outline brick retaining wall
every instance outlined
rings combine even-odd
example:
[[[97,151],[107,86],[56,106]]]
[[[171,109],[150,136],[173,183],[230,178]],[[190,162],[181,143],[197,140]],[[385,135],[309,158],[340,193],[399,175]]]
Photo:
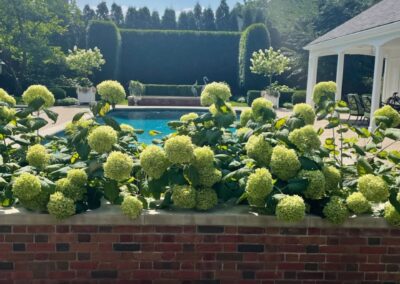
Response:
[[[1,214],[0,224],[0,283],[201,283],[379,283],[400,283],[400,230],[383,226],[375,228],[337,228],[329,226],[280,226],[276,225],[251,227],[247,224],[238,226],[197,224],[193,225],[151,225],[130,223],[129,219],[114,225],[101,224],[95,225],[75,224],[77,219],[69,224],[27,225],[22,224],[10,225],[10,219]],[[97,217],[100,221],[102,215],[98,213]]]

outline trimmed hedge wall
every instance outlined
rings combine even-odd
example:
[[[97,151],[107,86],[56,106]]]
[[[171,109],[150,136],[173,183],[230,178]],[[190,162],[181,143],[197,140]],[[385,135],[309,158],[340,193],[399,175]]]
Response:
[[[246,101],[249,107],[250,106],[251,106],[253,101],[258,98],[261,97],[261,91],[257,90],[249,90],[246,97],[247,97]]]
[[[224,81],[231,85],[234,90],[237,85],[238,55],[240,33],[228,32],[171,31],[138,30],[121,30],[122,41],[121,58],[120,81],[125,82],[133,79],[148,84],[194,84],[197,80],[198,84],[203,84],[203,77],[207,76],[210,81]]]
[[[119,70],[119,61],[120,57],[119,55],[121,44],[121,38],[120,33],[117,27],[113,22],[109,21],[99,21],[91,21],[88,27],[87,36],[87,48],[91,48],[98,47],[101,51],[106,62],[101,71],[95,73],[96,83],[100,82],[104,80],[114,79],[118,78]]]
[[[305,103],[306,101],[306,91],[304,90],[298,90],[294,92],[292,98],[292,104],[294,105],[300,103]]]
[[[264,89],[267,83],[265,77],[256,74],[252,74],[250,70],[251,62],[250,60],[252,56],[253,52],[263,49],[269,48],[270,44],[270,40],[269,35],[267,28],[264,24],[253,24],[246,29],[243,33],[241,37],[240,43],[239,58],[239,85],[241,90],[245,90]]]
[[[146,84],[145,87],[145,96],[174,96],[193,97],[194,95],[192,91],[192,85],[166,85],[150,84]],[[203,86],[195,86],[196,92],[197,90],[197,95],[200,96],[201,92]]]

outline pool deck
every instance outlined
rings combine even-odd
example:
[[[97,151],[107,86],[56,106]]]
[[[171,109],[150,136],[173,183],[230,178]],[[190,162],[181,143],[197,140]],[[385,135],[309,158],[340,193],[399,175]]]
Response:
[[[40,130],[40,135],[51,135],[63,130],[64,130],[66,124],[70,122],[77,113],[84,112],[88,112],[86,117],[90,117],[90,111],[88,106],[84,106],[64,107],[59,106],[50,108],[59,115],[58,119],[56,123],[49,121],[49,124]],[[135,109],[137,110],[154,109],[164,110],[169,109],[184,109],[189,111],[187,112],[198,110],[207,110],[207,108],[201,107],[184,107],[152,106],[133,106],[133,107],[121,105],[116,107],[116,109]],[[287,109],[279,109],[276,111],[278,117],[282,117],[289,116],[292,111]],[[314,125],[316,129],[325,127],[327,123],[326,119],[321,121],[316,121],[315,125]],[[325,130],[321,137],[322,143],[326,138],[330,138],[332,134],[330,130]],[[400,143],[396,143],[396,144],[389,146],[387,150],[400,150]],[[343,137],[348,138],[355,136],[353,133],[345,133]],[[383,146],[386,147],[393,141],[387,140]],[[364,145],[367,141],[360,140],[359,145]],[[48,120],[44,114],[41,114],[42,117]],[[235,110],[240,110],[240,107],[236,107]],[[338,142],[339,135],[336,135]]]

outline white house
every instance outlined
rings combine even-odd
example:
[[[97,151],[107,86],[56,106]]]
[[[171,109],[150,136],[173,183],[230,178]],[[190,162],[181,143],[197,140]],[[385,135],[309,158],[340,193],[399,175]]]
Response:
[[[385,100],[395,92],[399,92],[400,88],[400,0],[382,0],[382,1],[338,27],[318,38],[304,48],[309,51],[309,58],[307,92],[307,103],[312,104],[312,93],[317,79],[318,59],[323,56],[334,55],[338,56],[337,72],[336,76],[337,90],[336,99],[339,100],[342,96],[342,91],[344,60],[346,54],[370,55],[375,57],[375,61],[372,96],[371,103],[371,114],[380,106],[380,102]],[[371,129],[374,125],[371,118],[370,125]]]

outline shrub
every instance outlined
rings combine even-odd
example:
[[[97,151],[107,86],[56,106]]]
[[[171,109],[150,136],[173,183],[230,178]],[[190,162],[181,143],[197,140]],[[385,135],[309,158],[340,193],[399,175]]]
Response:
[[[263,50],[270,47],[270,41],[269,34],[267,28],[264,24],[253,24],[248,27],[242,34],[240,39],[239,56],[239,85],[242,90],[259,89],[263,89],[265,86],[265,82],[263,77],[252,74],[250,69],[251,63],[250,59],[255,51]]]
[[[132,158],[128,155],[120,152],[115,151],[111,153],[110,154],[107,159],[105,164],[103,165],[104,171],[104,176],[111,179],[118,181],[121,181],[126,180],[130,178],[133,167],[133,162]]]
[[[117,141],[117,134],[115,130],[109,126],[100,126],[96,128],[89,134],[88,139],[88,143],[91,148],[95,151],[99,153],[106,153],[111,151],[113,146]]]
[[[306,91],[302,90],[297,90],[299,91],[294,91],[294,92],[292,96],[292,104],[295,105],[301,103],[306,103]]]
[[[272,191],[273,184],[272,183],[272,178],[270,173],[267,169],[263,168],[255,169],[255,172],[251,174],[248,178],[246,185],[246,191],[248,200],[250,205],[256,207],[265,207],[266,198]]]
[[[106,63],[102,68],[101,71],[95,73],[95,78],[99,81],[107,80],[112,79],[116,79],[118,75],[119,69],[119,57],[121,45],[121,36],[119,31],[116,25],[111,21],[91,21],[88,26],[87,31],[87,48],[99,48],[103,56]]]
[[[120,103],[126,98],[126,94],[124,89],[122,85],[118,82],[116,81],[106,80],[108,81],[104,81],[98,85],[97,86],[97,90],[98,94],[102,97],[103,100],[113,105]]]
[[[64,89],[57,87],[52,87],[54,88],[49,88],[49,90],[54,96],[56,100],[61,100],[66,98],[66,91]]]
[[[154,84],[147,84],[143,86],[145,86],[145,90],[144,95],[147,96],[171,96],[188,97],[192,97],[195,95],[192,90],[193,88],[196,90],[196,94],[199,96],[201,93],[203,86],[199,85],[194,86],[192,85],[176,85]]]
[[[143,205],[141,201],[136,197],[132,196],[126,196],[123,201],[121,205],[121,209],[123,213],[123,214],[132,219],[135,219],[140,216],[141,213],[143,209]]]
[[[23,101],[27,104],[29,104],[35,100],[39,98],[41,98],[44,102],[44,106],[46,107],[50,107],[54,105],[55,101],[53,94],[47,89],[47,87],[40,85],[32,85],[23,93],[22,97]]]
[[[248,91],[247,92],[247,98],[246,103],[247,101],[248,106],[251,106],[254,100],[261,97],[261,91],[254,90],[250,90]]]
[[[292,103],[293,96],[295,91],[291,90],[287,90],[289,91],[280,91],[279,105],[280,107],[284,106],[288,103]]]
[[[293,195],[295,196],[285,196],[284,198],[280,199],[277,205],[276,209],[276,213],[277,219],[282,221],[289,222],[297,222],[303,220],[305,216],[305,211],[306,207],[303,198],[297,195]]]
[[[56,100],[55,105],[58,106],[68,106],[79,105],[79,100],[75,98],[70,97],[66,97],[68,98],[60,99]]]
[[[335,99],[336,89],[336,83],[331,81],[327,82],[321,82],[315,85],[313,92],[313,101],[317,104],[318,104],[323,100],[328,99],[332,101],[336,100]]]

